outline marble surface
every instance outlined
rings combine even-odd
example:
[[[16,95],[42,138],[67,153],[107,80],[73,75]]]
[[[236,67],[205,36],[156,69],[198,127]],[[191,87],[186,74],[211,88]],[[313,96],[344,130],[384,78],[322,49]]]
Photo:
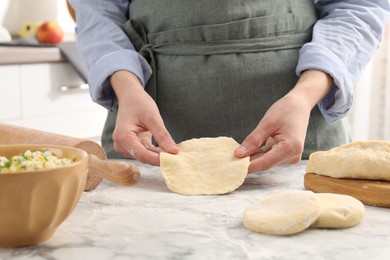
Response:
[[[96,190],[83,194],[80,202],[74,211],[60,227],[53,238],[39,245],[14,249],[0,249],[0,259],[56,259],[65,260],[90,259],[99,260],[112,259],[116,260],[133,259],[344,259],[389,259],[390,251],[390,209],[366,206],[366,215],[362,223],[352,228],[335,230],[319,229],[309,229],[293,236],[270,236],[249,231],[241,224],[244,208],[257,199],[274,192],[295,189],[303,189],[304,162],[294,166],[278,167],[263,173],[249,175],[243,185],[230,195],[189,197],[171,193],[166,187],[159,168],[138,164],[143,174],[140,182],[134,186],[119,186],[105,181],[98,186]]]

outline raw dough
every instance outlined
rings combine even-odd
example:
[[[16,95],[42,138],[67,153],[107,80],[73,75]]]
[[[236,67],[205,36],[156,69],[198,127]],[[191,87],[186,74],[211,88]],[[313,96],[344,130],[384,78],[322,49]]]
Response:
[[[365,213],[365,209],[363,204],[358,200],[351,196],[328,193],[317,193],[316,196],[320,198],[321,204],[321,212],[319,218],[313,223],[312,227],[327,228],[342,228],[351,227],[359,223],[363,218]]]
[[[324,175],[336,178],[349,178],[362,179],[385,180],[390,181],[390,142],[384,141],[360,141],[342,145],[327,151],[316,152],[311,154],[307,163],[306,170],[307,173],[315,173],[320,175]]]
[[[175,155],[164,153],[160,153],[160,167],[167,186],[173,192],[185,195],[212,195],[225,194],[236,190],[244,181],[247,174],[250,161],[250,157],[240,158],[234,157],[234,150],[240,146],[233,138],[227,137],[220,137],[216,138],[203,138],[187,140],[179,144],[180,149],[179,153]]]
[[[311,191],[292,190],[288,191],[272,194],[256,202],[245,209],[243,221],[247,228],[257,232],[275,235],[291,235],[303,231],[316,221],[320,214],[320,199]]]

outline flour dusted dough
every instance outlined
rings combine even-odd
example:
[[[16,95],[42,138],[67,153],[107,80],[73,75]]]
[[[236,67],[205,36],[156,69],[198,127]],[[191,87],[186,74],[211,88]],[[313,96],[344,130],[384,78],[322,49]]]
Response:
[[[233,138],[227,137],[219,137],[217,138],[203,138],[187,140],[179,144],[180,149],[179,153],[175,155],[164,153],[160,153],[160,167],[167,186],[173,192],[184,195],[212,195],[225,194],[236,190],[244,181],[247,174],[250,161],[250,157],[240,158],[234,157],[234,151],[239,145]]]
[[[359,223],[363,218],[365,213],[365,209],[363,204],[358,200],[353,197],[347,195],[343,195],[328,193],[317,193],[316,196],[320,198],[321,204],[321,208],[320,215],[317,220],[313,223],[312,227],[323,228],[344,228],[351,227]]]
[[[254,203],[245,209],[243,220],[244,224],[247,228],[257,232],[275,235],[291,235],[303,231],[316,221],[320,214],[320,200],[312,191],[291,190],[288,191],[272,194]]]
[[[385,180],[390,181],[390,142],[384,141],[359,141],[342,145],[327,151],[316,152],[310,155],[306,168],[306,172],[329,176],[335,178],[349,178],[362,179]]]

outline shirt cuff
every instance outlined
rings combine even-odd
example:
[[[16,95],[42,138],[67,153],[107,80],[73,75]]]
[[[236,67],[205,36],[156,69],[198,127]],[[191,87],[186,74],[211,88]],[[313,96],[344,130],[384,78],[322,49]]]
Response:
[[[116,71],[121,70],[126,70],[131,72],[136,75],[144,87],[153,72],[145,59],[135,51],[127,50],[120,50],[120,51],[112,53],[103,57],[97,61],[94,66],[91,67],[88,77],[88,83],[92,100],[106,108],[112,110],[116,102],[116,98],[113,90],[108,78],[111,75]]]
[[[346,67],[339,58],[324,46],[314,43],[307,43],[300,49],[298,64],[296,70],[297,75],[299,76],[306,70],[313,69],[322,71],[330,75],[334,81],[334,85],[332,89],[322,100],[318,102],[318,106],[325,119],[329,122],[334,122],[344,117],[350,109],[352,105],[354,97],[353,88],[354,84],[350,75]]]

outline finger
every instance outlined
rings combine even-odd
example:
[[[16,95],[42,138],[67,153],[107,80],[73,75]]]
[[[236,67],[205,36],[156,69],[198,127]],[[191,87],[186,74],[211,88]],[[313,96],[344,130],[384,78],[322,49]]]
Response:
[[[271,137],[269,137],[263,146],[260,147],[259,150],[264,153],[265,153],[272,149],[273,145],[277,144],[277,140],[275,138]]]
[[[137,159],[141,162],[150,164],[155,165],[159,165],[159,154],[153,151],[149,150],[141,143],[141,139],[137,135],[133,134],[131,136],[127,136],[126,140],[117,136],[114,138],[114,147],[115,151],[125,156],[125,157]],[[146,135],[144,138],[145,139]]]
[[[274,145],[278,143],[276,139],[271,137],[270,136],[262,147],[257,148],[255,152],[251,154],[251,161],[252,161],[262,156],[266,153],[271,150]]]
[[[302,157],[298,155],[285,160],[279,162],[274,164],[271,163],[267,165],[267,163],[263,164],[261,164],[260,160],[267,160],[266,158],[262,158],[265,156],[260,156],[260,155],[256,157],[261,159],[256,159],[251,162],[251,164],[248,169],[248,173],[253,173],[263,171],[265,171],[273,167],[278,165],[293,164],[300,162],[301,158]],[[254,161],[257,160],[256,162]]]
[[[119,153],[120,154],[126,158],[134,158],[134,157],[133,153],[128,153],[132,151],[130,150],[128,151],[120,146],[116,143],[114,143],[114,148],[115,152]]]
[[[264,143],[271,134],[270,130],[266,130],[271,128],[263,126],[262,121],[261,121],[256,129],[249,134],[241,144],[240,147],[235,150],[235,154],[236,156],[241,158],[253,154],[259,147],[263,146]]]
[[[250,156],[250,161],[252,161],[264,155],[266,153],[261,151],[260,152],[260,148],[259,151],[258,151],[254,153]]]
[[[153,129],[151,129],[152,134],[156,141],[163,151],[168,152],[166,153],[176,154],[179,152],[179,148],[167,130],[162,122],[159,124],[155,124]]]
[[[266,143],[261,147],[256,150],[255,152],[250,155],[250,160],[251,162],[254,161],[259,158],[263,156],[272,149],[273,145],[274,145],[278,142],[273,138],[271,137],[269,138],[268,138]]]
[[[154,152],[159,153],[163,150],[159,147],[156,147],[152,142],[152,136],[151,132],[147,131],[149,132],[143,132],[138,134],[140,141],[146,148],[147,149]]]
[[[255,156],[253,158],[248,169],[249,173],[267,170],[274,166],[281,164],[281,163],[284,159],[274,151],[277,149],[273,149],[275,150],[270,150],[269,152],[261,154],[258,154]]]
[[[143,163],[149,164],[157,166],[159,165],[159,154],[146,148],[144,145],[139,142],[133,142],[128,144],[130,148],[125,148],[126,152],[130,154],[133,158]]]
[[[149,144],[145,144],[145,147],[149,150],[154,152],[158,154],[162,152],[164,151],[159,147],[157,147],[152,144],[148,145]]]
[[[286,148],[283,144],[279,143],[273,146],[271,150],[261,155],[259,154],[254,156],[248,169],[249,173],[267,170],[274,166],[284,164],[290,164],[299,162],[301,159],[301,154],[287,152],[289,151],[284,148]]]

